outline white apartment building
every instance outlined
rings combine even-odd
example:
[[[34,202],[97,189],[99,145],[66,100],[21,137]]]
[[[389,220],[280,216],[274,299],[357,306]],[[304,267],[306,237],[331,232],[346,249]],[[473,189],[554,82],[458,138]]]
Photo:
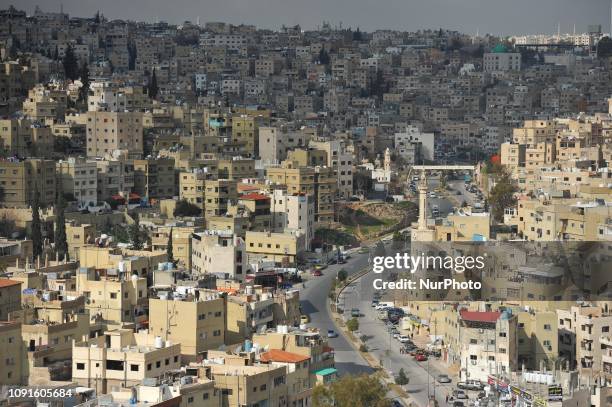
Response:
[[[282,190],[274,190],[273,194],[270,201],[270,210],[272,218],[271,222],[273,230],[279,232],[300,230],[305,235],[305,249],[309,251],[311,241],[314,237],[314,201],[313,197],[303,194],[296,194],[292,195]]]

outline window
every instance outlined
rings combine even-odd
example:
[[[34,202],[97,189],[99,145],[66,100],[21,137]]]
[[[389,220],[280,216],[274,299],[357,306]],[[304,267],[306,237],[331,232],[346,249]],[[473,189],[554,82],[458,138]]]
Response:
[[[138,372],[139,370],[139,365],[135,364],[130,364],[130,371],[134,372]]]
[[[147,371],[150,371],[152,368],[152,364],[150,363],[148,364],[147,365]]]
[[[84,370],[85,368],[85,364],[83,363],[76,363],[76,369],[79,370]]]
[[[551,329],[551,325],[549,324],[544,324],[544,330],[550,331]]]
[[[156,364],[156,368],[160,368],[161,364],[161,361],[157,361]]]
[[[208,400],[209,398],[209,394],[208,392],[203,394],[203,398],[204,400]]]
[[[124,370],[124,362],[119,360],[107,360],[106,363],[106,369],[109,370],[121,371]]]

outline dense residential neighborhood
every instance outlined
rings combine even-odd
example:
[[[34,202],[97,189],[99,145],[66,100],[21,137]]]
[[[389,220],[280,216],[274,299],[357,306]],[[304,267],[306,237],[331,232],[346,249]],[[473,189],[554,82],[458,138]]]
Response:
[[[213,21],[173,23],[107,19],[102,12],[79,17],[38,7],[30,14],[16,6],[0,10],[0,406],[304,407],[309,406],[612,406],[612,37],[596,24],[568,34],[499,36],[462,33],[441,28],[415,31],[365,30],[326,23],[313,30],[284,25],[276,30]],[[483,267],[460,263],[452,272],[442,265],[406,271],[399,260],[404,255],[450,258],[481,255]],[[384,274],[371,271],[377,259],[386,264]],[[47,389],[35,397],[24,389]],[[420,279],[416,290],[403,288]],[[442,287],[450,276],[457,285]]]

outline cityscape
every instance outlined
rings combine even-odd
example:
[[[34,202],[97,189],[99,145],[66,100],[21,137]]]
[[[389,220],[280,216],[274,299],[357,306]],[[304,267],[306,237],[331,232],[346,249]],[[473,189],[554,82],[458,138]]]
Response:
[[[455,28],[370,28],[381,20],[375,16],[362,27],[322,20],[306,26],[293,23],[300,15],[279,18],[277,28],[258,27],[259,11],[245,24],[224,22],[205,8],[180,24],[168,17],[130,19],[131,1],[123,20],[117,5],[98,4],[91,15],[75,15],[67,6],[0,4],[0,407],[583,407],[612,407],[612,2],[599,11],[584,3],[584,15],[567,16],[564,25],[523,27],[538,16],[538,7],[511,33],[460,32]],[[270,7],[269,16],[283,15],[285,9]],[[153,3],[143,16],[158,12]]]

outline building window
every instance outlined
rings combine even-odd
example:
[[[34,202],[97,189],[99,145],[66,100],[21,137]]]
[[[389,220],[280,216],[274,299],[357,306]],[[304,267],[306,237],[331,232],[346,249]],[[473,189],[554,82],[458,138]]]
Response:
[[[130,371],[135,372],[139,371],[139,365],[135,364],[130,364]]]
[[[85,364],[83,363],[76,363],[76,369],[79,370],[84,370],[85,368]]]

